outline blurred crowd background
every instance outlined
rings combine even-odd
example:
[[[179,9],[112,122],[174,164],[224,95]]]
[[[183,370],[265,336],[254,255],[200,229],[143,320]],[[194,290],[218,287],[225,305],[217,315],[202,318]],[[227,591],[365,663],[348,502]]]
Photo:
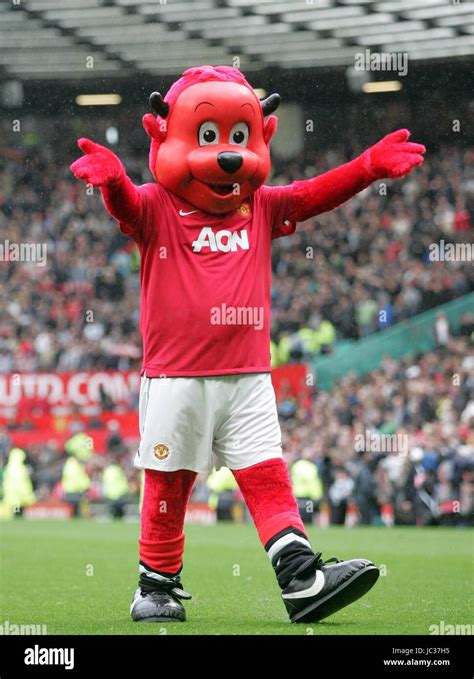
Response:
[[[9,155],[4,152],[0,169],[0,226],[4,241],[46,243],[49,256],[45,267],[21,266],[17,262],[3,263],[0,269],[2,316],[0,324],[0,373],[28,370],[138,369],[142,355],[138,327],[139,257],[134,244],[120,234],[101,205],[99,193],[87,195],[84,185],[74,180],[68,166],[79,153],[73,142],[82,133],[104,142],[106,122],[66,121],[62,118],[46,120],[43,126],[25,120],[21,139],[28,138],[30,146],[19,148],[18,133],[10,133],[5,122],[1,135],[12,144]],[[474,149],[443,145],[429,154],[423,166],[402,182],[392,182],[384,191],[377,182],[342,207],[299,226],[296,235],[273,242],[272,332],[275,365],[313,356],[340,337],[358,339],[474,290],[473,262],[430,262],[430,244],[440,242],[467,242],[471,236],[474,207]],[[285,184],[302,177],[316,175],[348,160],[364,147],[360,143],[352,147],[341,142],[327,149],[313,149],[310,136],[304,154],[290,162],[275,159],[272,184]],[[151,179],[147,164],[145,133],[137,129],[139,116],[128,117],[123,129],[127,136],[118,150],[135,182],[142,183]],[[138,153],[129,145],[128,132],[144,138]],[[59,144],[47,144],[47,133],[52,128]],[[382,134],[371,134],[372,144]],[[386,312],[380,321],[379,309]]]
[[[423,107],[424,115],[388,104],[372,111],[345,109],[336,116],[324,111],[316,134],[306,136],[304,151],[289,161],[275,155],[271,184],[283,184],[322,172],[348,160],[396,126],[410,126],[410,114],[416,119],[414,139],[427,143],[422,130],[433,140],[424,165],[403,182],[376,183],[341,208],[300,225],[295,235],[273,242],[272,357],[273,366],[310,361],[342,340],[364,338],[474,290],[473,262],[431,261],[428,248],[443,239],[452,243],[471,242],[474,217],[474,150],[446,134],[434,135],[433,130],[451,116],[441,107]],[[68,167],[78,154],[74,141],[82,134],[116,149],[136,183],[151,181],[147,165],[147,141],[139,123],[140,109],[111,119],[71,116],[23,119],[20,132],[13,132],[10,120],[0,125],[0,241],[47,243],[48,258],[45,267],[11,261],[0,261],[0,376],[27,371],[139,370],[141,358],[139,331],[139,256],[133,242],[123,237],[103,208],[97,191],[91,195],[70,174]],[[315,386],[300,398],[282,393],[279,404],[284,446],[304,520],[338,523],[472,524],[474,469],[474,312],[464,316],[454,332],[441,314],[432,332],[438,337],[434,351],[398,360],[386,359],[379,369],[361,378],[348,373],[328,392]],[[108,420],[106,450],[97,456],[87,443],[94,435],[73,419],[67,443],[59,445],[53,438],[19,449],[12,446],[12,434],[26,425],[34,404],[27,401],[14,415],[0,420],[0,442],[4,495],[17,514],[32,501],[68,500],[75,512],[87,512],[86,504],[105,503],[113,516],[122,516],[140,498],[140,476],[131,464],[137,441],[123,436],[117,421]],[[242,503],[231,475],[222,471],[197,483],[193,498],[217,509],[219,518],[231,518]],[[104,392],[102,407],[113,414],[114,403]],[[21,492],[11,491],[12,479]]]

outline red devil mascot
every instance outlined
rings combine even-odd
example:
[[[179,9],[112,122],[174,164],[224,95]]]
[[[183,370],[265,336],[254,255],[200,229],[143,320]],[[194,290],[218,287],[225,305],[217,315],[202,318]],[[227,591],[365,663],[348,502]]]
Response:
[[[144,354],[140,398],[140,444],[135,463],[145,474],[139,545],[139,586],[132,601],[131,614],[134,621],[185,621],[183,600],[191,597],[181,586],[185,510],[197,474],[209,474],[214,466],[227,466],[233,473],[274,570],[291,622],[318,622],[364,595],[375,583],[380,572],[371,561],[360,558],[345,561],[325,560],[312,550],[296,504],[282,450],[275,398],[270,379],[270,336],[271,240],[294,233],[297,223],[334,208],[378,179],[402,177],[423,162],[424,146],[408,142],[409,132],[403,129],[388,135],[354,160],[317,177],[274,188],[264,184],[270,172],[270,140],[278,125],[274,113],[281,98],[275,93],[261,101],[240,70],[225,66],[202,66],[187,70],[164,97],[154,92],[149,99],[156,115],[146,114],[142,121],[151,141],[149,164],[155,181],[138,187],[131,182],[120,159],[110,150],[82,137],[78,143],[84,154],[70,166],[76,177],[100,188],[106,209],[138,246],[141,257],[141,330]]]

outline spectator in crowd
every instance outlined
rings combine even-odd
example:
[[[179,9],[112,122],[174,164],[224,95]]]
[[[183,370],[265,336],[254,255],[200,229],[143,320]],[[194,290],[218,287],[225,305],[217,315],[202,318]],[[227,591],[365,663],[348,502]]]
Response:
[[[208,503],[210,508],[215,510],[218,521],[228,521],[233,519],[234,515],[234,507],[236,502],[237,484],[231,471],[227,467],[222,467],[217,470],[215,469],[209,476],[206,481],[206,485],[209,491],[209,496]]]
[[[62,477],[61,482],[64,499],[72,508],[72,516],[77,518],[80,514],[80,506],[86,492],[91,485],[91,479],[87,471],[84,463],[74,454],[70,454],[65,463],[62,472]]]
[[[103,482],[103,496],[108,502],[110,515],[115,519],[122,519],[125,513],[125,508],[126,504],[129,499],[129,485],[127,477],[119,461],[110,456],[103,471],[102,484]]]
[[[323,487],[319,475],[318,467],[311,458],[311,451],[307,449],[303,453],[303,457],[293,462],[290,468],[290,477],[301,517],[304,523],[311,523],[318,512],[320,503],[323,497]]]
[[[343,466],[336,466],[334,472],[334,480],[331,485],[328,492],[331,519],[331,523],[338,525],[344,525],[346,520],[346,515],[348,504],[352,494],[354,486],[354,481],[351,477],[347,469]]]
[[[438,347],[446,349],[449,343],[450,337],[450,331],[449,324],[448,320],[446,316],[443,312],[438,312],[436,316],[435,327],[435,334],[436,342]]]
[[[13,448],[9,454],[7,463],[4,470],[2,479],[3,493],[3,502],[11,513],[16,516],[21,516],[25,507],[35,502],[35,496],[31,476],[31,471],[27,463],[27,455],[21,448]]]
[[[363,525],[370,525],[380,518],[380,509],[377,496],[377,492],[374,474],[374,469],[375,465],[371,465],[371,456],[370,451],[362,450],[359,454],[359,461],[356,467],[354,482],[353,497],[357,505],[360,517],[360,523]]]

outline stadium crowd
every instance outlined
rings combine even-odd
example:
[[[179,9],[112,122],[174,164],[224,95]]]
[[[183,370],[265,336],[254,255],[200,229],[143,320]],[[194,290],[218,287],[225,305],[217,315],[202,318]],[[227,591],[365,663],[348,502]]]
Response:
[[[323,321],[329,321],[334,325],[338,338],[359,338],[448,301],[473,289],[474,280],[471,262],[449,267],[448,262],[430,262],[429,245],[442,239],[455,240],[469,225],[469,218],[461,200],[460,187],[466,170],[462,153],[450,151],[449,161],[456,169],[449,177],[442,167],[448,165],[446,152],[428,161],[418,173],[404,183],[399,193],[388,198],[377,194],[377,185],[336,211],[320,216],[316,221],[303,226],[297,235],[274,244],[273,329],[278,340],[285,334],[293,335],[306,326],[316,331]],[[317,344],[309,349],[319,351]],[[439,187],[436,192],[431,187]],[[302,256],[307,251],[310,256]]]
[[[363,523],[379,522],[384,505],[391,505],[395,523],[455,523],[472,522],[474,506],[474,353],[469,349],[474,321],[466,317],[460,336],[450,338],[448,345],[425,354],[399,360],[385,359],[379,369],[360,377],[350,374],[339,381],[330,392],[317,391],[308,403],[282,402],[279,407],[283,433],[283,447],[291,463],[304,458],[316,464],[323,491],[314,486],[314,496],[303,494],[302,500],[313,500],[317,504],[323,496],[328,500],[334,522],[344,523],[349,503],[356,502]]]
[[[472,169],[473,152],[446,146],[428,157],[423,166],[402,183],[375,184],[341,208],[300,225],[295,235],[273,243],[272,332],[275,364],[311,357],[339,338],[360,338],[474,289],[474,274],[471,262],[430,261],[429,246],[443,239],[450,242],[466,241],[472,218],[465,206],[474,184]],[[69,162],[78,152],[65,145],[40,144],[40,134],[33,129],[28,137],[31,148],[10,147],[9,153],[3,152],[0,170],[0,227],[4,242],[15,243],[33,242],[47,245],[47,261],[43,267],[4,261],[0,270],[0,302],[3,310],[0,326],[0,373],[53,369],[63,371],[114,368],[123,369],[139,367],[141,352],[138,325],[138,253],[133,243],[121,235],[101,205],[97,190],[93,195],[69,173]],[[283,184],[302,177],[304,172],[317,174],[348,159],[340,148],[327,151],[307,152],[290,164],[277,161],[272,183]],[[125,157],[128,170],[137,182],[150,179],[143,154]],[[73,139],[76,134],[62,119],[55,122],[58,139]]]
[[[397,361],[387,358],[379,369],[359,378],[349,374],[328,391],[316,390],[303,401],[292,398],[281,399],[279,406],[284,450],[291,469],[296,493],[304,519],[314,520],[324,504],[328,508],[331,522],[346,523],[351,505],[357,507],[360,522],[370,524],[385,523],[429,525],[473,525],[474,507],[474,356],[469,346],[474,328],[474,317],[466,317],[459,336],[450,338],[449,343],[428,353]],[[140,477],[132,462],[136,442],[125,441],[117,428],[111,426],[107,445],[108,455],[86,455],[75,481],[80,483],[70,493],[75,508],[83,496],[92,501],[108,501],[113,511],[130,501],[136,502],[140,489]],[[37,500],[67,497],[66,476],[73,451],[72,442],[60,450],[54,440],[29,447],[27,461]],[[205,501],[213,491],[225,501],[241,501],[230,474],[218,482],[199,478],[193,497]],[[8,430],[0,431],[0,457],[4,468],[11,448]],[[106,489],[111,485],[105,477],[114,473],[120,489],[119,497]],[[83,434],[79,433],[70,437],[75,443]],[[390,507],[390,516],[383,512]]]
[[[69,173],[69,163],[78,155],[70,140],[85,134],[105,143],[105,122],[63,118],[49,119],[46,131],[34,119],[22,121],[21,144],[5,122],[0,159],[0,232],[4,243],[34,242],[48,245],[46,266],[32,266],[30,262],[2,261],[0,268],[0,374],[37,370],[138,369],[140,364],[138,253],[133,243],[121,235],[101,205],[98,192],[90,192]],[[442,239],[453,243],[471,238],[474,188],[473,152],[452,144],[438,146],[421,167],[402,183],[379,181],[340,209],[300,225],[295,235],[274,242],[272,253],[272,364],[307,360],[339,339],[361,338],[474,290],[473,262],[431,261],[428,248]],[[428,354],[398,361],[387,359],[380,369],[360,379],[348,374],[329,392],[317,391],[302,404],[288,399],[279,404],[284,448],[291,463],[310,460],[319,481],[299,499],[312,502],[316,512],[324,501],[330,506],[332,522],[344,523],[350,502],[356,502],[362,522],[379,522],[384,505],[392,505],[395,523],[472,522],[474,467],[474,364],[469,352],[473,318],[465,317],[459,336]],[[126,473],[124,498],[138,498],[140,482],[131,462],[135,444],[122,440],[119,431],[111,431],[107,456],[88,460],[85,466],[89,480],[83,492],[92,500],[104,498],[104,471],[118,461]],[[27,450],[27,465],[37,499],[60,496],[65,463],[71,455],[51,441]],[[290,163],[276,158],[272,183],[281,184],[324,171],[348,159],[347,144],[307,149]],[[139,131],[132,124],[120,152],[133,179],[140,183],[150,179]],[[10,435],[7,427],[0,431],[0,457],[7,462]],[[355,442],[368,433],[382,445],[358,448]],[[403,450],[382,450],[384,440],[405,442]],[[206,497],[204,480],[196,488],[196,495]],[[47,141],[54,129],[54,144]]]

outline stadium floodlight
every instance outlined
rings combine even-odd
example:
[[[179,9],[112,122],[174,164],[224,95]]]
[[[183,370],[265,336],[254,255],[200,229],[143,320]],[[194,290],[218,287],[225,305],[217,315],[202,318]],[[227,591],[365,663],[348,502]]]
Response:
[[[382,93],[400,91],[402,88],[402,83],[396,79],[392,81],[375,81],[364,83],[361,90],[365,93]]]
[[[353,64],[347,68],[345,72],[346,82],[348,87],[351,92],[358,94],[362,92],[365,84],[371,82],[372,76],[371,72],[364,70],[356,70]]]
[[[78,95],[75,100],[77,105],[82,106],[111,105],[117,105],[121,103],[122,99],[121,95],[112,93],[107,94],[86,94]]]
[[[9,108],[14,108],[19,107],[23,104],[24,96],[23,84],[17,80],[8,80],[1,84],[0,99],[2,106]]]
[[[117,128],[113,126],[107,128],[105,133],[106,139],[107,142],[112,145],[116,145],[118,143],[119,137],[119,133]]]

